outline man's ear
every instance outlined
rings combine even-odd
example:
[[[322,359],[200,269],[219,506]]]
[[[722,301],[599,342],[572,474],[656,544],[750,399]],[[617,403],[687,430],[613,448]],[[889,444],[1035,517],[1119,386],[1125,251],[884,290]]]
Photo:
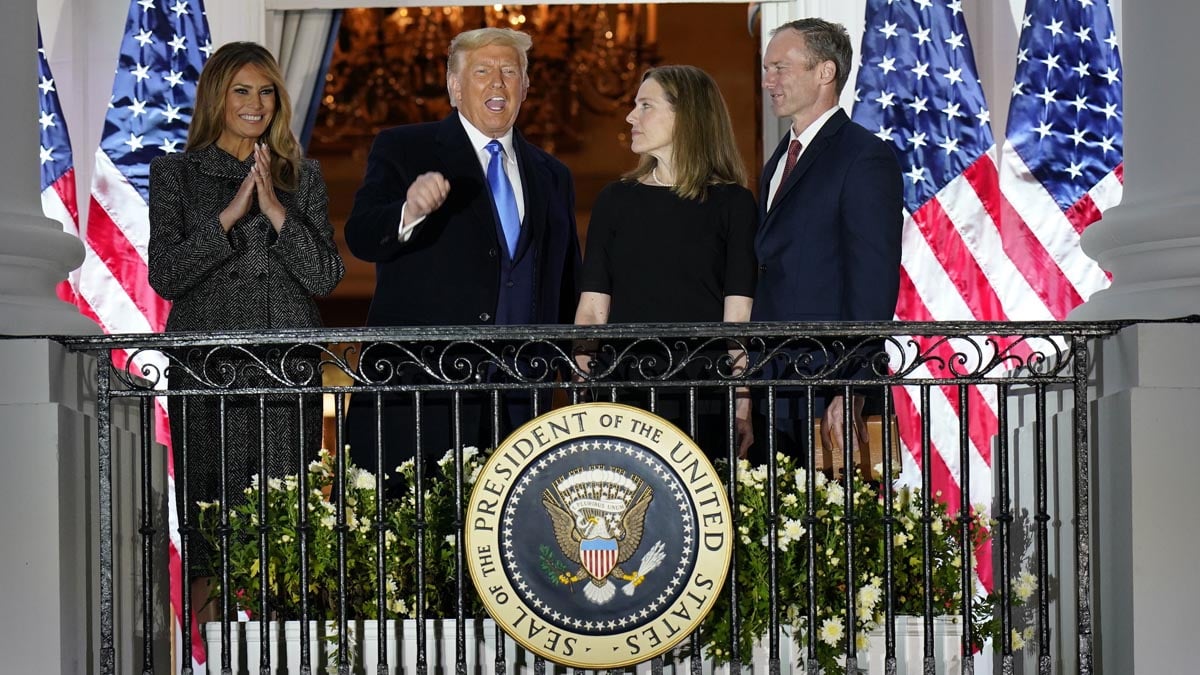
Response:
[[[819,65],[821,80],[826,83],[835,83],[837,78],[837,67],[834,61],[830,60],[826,60]]]
[[[457,108],[461,98],[461,83],[457,75],[453,73],[448,75],[448,93],[450,97],[451,106]]]

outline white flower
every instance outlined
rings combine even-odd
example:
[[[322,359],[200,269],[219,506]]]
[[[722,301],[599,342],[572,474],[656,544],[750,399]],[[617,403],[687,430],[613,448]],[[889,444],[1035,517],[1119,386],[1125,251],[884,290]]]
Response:
[[[941,518],[934,518],[931,524],[931,531],[937,534],[942,534],[944,530],[943,521]]]
[[[397,615],[406,615],[408,611],[406,604],[402,599],[389,599],[386,604],[388,611]]]
[[[1013,583],[1013,591],[1021,603],[1027,602],[1037,587],[1037,580],[1035,576],[1028,571],[1024,571]]]
[[[826,619],[820,628],[818,636],[821,641],[832,646],[838,646],[844,634],[844,630],[842,624],[838,621],[834,619]]]
[[[464,465],[477,455],[479,454],[479,449],[474,446],[467,446],[462,449],[463,461]]]
[[[1019,650],[1023,648],[1025,641],[1021,633],[1014,628],[1011,633],[1012,646],[1013,650]]]
[[[792,506],[797,505],[798,499],[795,493],[790,493],[790,492],[783,495],[780,500],[784,506]]]
[[[359,470],[354,478],[354,485],[357,489],[364,490],[371,490],[375,489],[376,484],[374,476],[369,472]]]
[[[844,501],[845,493],[844,488],[839,484],[835,482],[827,484],[826,488],[826,493],[825,502],[830,505],[839,505]]]
[[[807,531],[800,520],[796,519],[786,519],[783,524],[782,533],[782,537],[788,540],[798,540],[804,536]]]
[[[756,484],[764,484],[767,478],[767,470],[766,466],[758,466],[751,470],[751,476]]]
[[[879,587],[873,584],[869,584],[859,589],[858,594],[858,602],[861,607],[868,610],[873,609],[876,604],[881,598],[881,591]]]
[[[277,478],[269,478],[267,482],[268,489],[274,491],[281,490],[283,485],[281,480]]]

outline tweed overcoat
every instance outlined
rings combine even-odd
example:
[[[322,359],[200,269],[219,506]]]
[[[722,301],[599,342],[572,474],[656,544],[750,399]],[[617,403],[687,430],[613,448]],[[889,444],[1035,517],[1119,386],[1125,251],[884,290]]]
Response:
[[[296,192],[276,191],[287,214],[278,235],[253,201],[250,211],[226,234],[217,220],[247,175],[254,159],[241,162],[215,145],[197,151],[163,156],[153,161],[150,168],[150,231],[148,276],[151,286],[173,305],[166,323],[167,332],[320,327],[321,321],[313,296],[331,293],[344,272],[327,215],[327,193],[317,162],[303,160]],[[221,414],[217,396],[189,397],[185,421],[181,396],[170,397],[168,406],[177,476],[186,476],[189,524],[194,525],[198,514],[194,502],[216,500],[220,493],[220,450],[225,447],[229,504],[238,505],[251,476],[260,473],[260,460],[265,459],[269,477],[298,472],[301,461],[315,460],[321,439],[321,413],[319,397],[309,396],[300,415],[296,396],[269,395],[265,397],[265,419],[260,421],[258,396],[225,397],[225,444],[221,437]],[[228,348],[175,350],[168,374],[170,389],[219,387],[235,372],[234,386],[278,386],[277,380],[266,374],[263,367],[296,381],[304,380],[316,365],[313,356],[264,348],[246,350]],[[213,551],[196,537],[190,537],[191,576],[211,574]],[[302,421],[305,441],[297,442]]]

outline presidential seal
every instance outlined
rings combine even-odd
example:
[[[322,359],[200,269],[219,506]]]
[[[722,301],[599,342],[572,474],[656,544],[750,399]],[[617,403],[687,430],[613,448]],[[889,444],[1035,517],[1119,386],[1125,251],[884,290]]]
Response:
[[[505,631],[526,648],[554,663],[586,669],[619,668],[648,660],[670,649],[696,629],[715,601],[727,574],[732,543],[731,515],[723,484],[701,450],[683,432],[662,418],[631,406],[598,403],[576,405],[553,411],[522,426],[499,446],[475,482],[466,514],[466,552],[471,576],[489,613]]]

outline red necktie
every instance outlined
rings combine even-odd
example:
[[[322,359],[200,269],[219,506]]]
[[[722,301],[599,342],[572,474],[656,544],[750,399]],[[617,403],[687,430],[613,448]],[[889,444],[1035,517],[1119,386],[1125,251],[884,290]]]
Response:
[[[772,200],[772,206],[777,202],[790,174],[798,161],[798,157],[802,149],[802,145],[799,140],[794,139],[790,142],[782,175],[778,187]]]

